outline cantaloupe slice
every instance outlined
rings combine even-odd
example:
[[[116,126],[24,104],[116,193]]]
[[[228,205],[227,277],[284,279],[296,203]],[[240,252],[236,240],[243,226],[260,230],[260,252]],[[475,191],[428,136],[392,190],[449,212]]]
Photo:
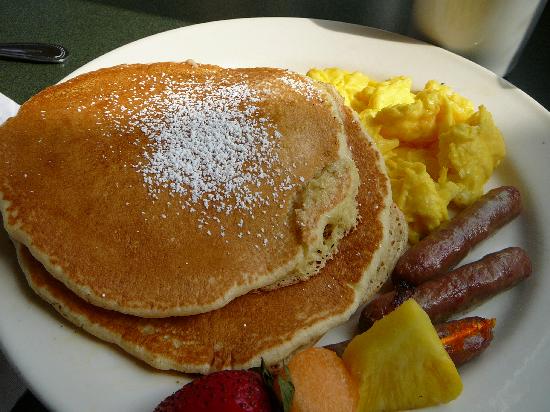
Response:
[[[294,387],[294,395],[290,412],[356,412],[358,397],[358,386],[346,368],[341,358],[332,351],[324,348],[310,348],[296,354],[289,362],[288,367]]]

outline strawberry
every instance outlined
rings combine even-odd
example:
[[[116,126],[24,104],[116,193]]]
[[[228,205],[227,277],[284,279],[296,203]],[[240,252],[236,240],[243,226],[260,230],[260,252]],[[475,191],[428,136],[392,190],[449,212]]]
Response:
[[[270,398],[268,390],[259,373],[251,371],[232,370],[217,372],[197,379],[186,385],[181,389],[170,396],[157,406],[154,412],[271,412]]]

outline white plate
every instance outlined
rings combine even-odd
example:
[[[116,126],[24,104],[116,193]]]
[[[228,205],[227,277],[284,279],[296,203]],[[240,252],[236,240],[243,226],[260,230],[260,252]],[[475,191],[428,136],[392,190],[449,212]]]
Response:
[[[474,314],[494,317],[498,320],[494,342],[482,356],[461,369],[465,390],[458,400],[436,410],[449,411],[540,411],[547,410],[550,361],[550,276],[550,251],[547,224],[550,220],[549,194],[550,114],[530,97],[490,72],[462,58],[438,48],[386,32],[349,24],[293,18],[263,18],[221,21],[192,26],[163,33],[126,45],[91,62],[75,72],[71,76],[102,67],[132,62],[179,61],[190,58],[200,62],[232,66],[276,66],[303,72],[312,67],[338,66],[352,70],[361,70],[379,79],[400,74],[412,75],[415,87],[420,88],[429,78],[443,81],[478,104],[485,104],[493,114],[506,139],[508,155],[489,186],[506,183],[518,186],[523,194],[525,210],[522,216],[475,249],[468,259],[472,260],[512,244],[526,248],[534,263],[534,276],[514,289],[475,309]],[[2,348],[39,398],[54,411],[149,411],[163,398],[179,387],[186,379],[181,376],[152,370],[114,347],[84,334],[64,321],[30,292],[17,266],[12,247],[3,232],[0,236],[0,336]],[[345,339],[351,328],[347,325],[330,332],[321,343]]]

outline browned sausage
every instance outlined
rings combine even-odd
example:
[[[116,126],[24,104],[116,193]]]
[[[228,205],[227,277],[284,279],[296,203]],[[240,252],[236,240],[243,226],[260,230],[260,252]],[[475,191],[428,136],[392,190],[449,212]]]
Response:
[[[516,247],[512,247],[487,255],[480,260],[460,267],[447,274],[428,281],[416,287],[408,296],[416,300],[428,314],[434,323],[444,321],[454,314],[458,313],[511,287],[531,274],[532,268],[531,261],[523,249]],[[367,330],[376,321],[399,305],[403,300],[398,291],[393,291],[382,295],[371,302],[363,309],[359,322],[359,327],[361,331]]]
[[[489,236],[496,230],[517,216],[521,210],[521,199],[519,191],[511,186],[503,186],[490,191],[469,207],[462,211],[449,222],[423,239],[404,253],[398,261],[392,275],[393,280],[404,280],[414,285],[418,285],[435,276],[446,272],[458,263],[469,252],[472,247]]]
[[[489,346],[493,338],[493,329],[496,323],[495,319],[487,319],[479,317],[470,317],[462,319],[438,324],[435,328],[447,352],[457,367],[462,365],[478,355]]]
[[[435,328],[442,343],[456,366],[462,365],[481,353],[488,347],[493,338],[493,329],[495,325],[495,320],[478,317],[470,317],[462,319],[446,322],[435,325]],[[323,347],[332,350],[341,357],[350,340],[325,346]]]

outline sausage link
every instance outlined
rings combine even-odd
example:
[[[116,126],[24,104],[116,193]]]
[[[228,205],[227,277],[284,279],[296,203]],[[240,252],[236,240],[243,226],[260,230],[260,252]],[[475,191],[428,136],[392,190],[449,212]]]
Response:
[[[490,236],[495,231],[514,218],[521,212],[521,197],[519,191],[513,186],[504,186],[489,191],[476,202],[456,215],[452,220],[423,239],[404,253],[398,261],[392,275],[393,280],[404,280],[414,285],[418,285],[435,276],[446,272],[463,259],[473,246]]]
[[[437,332],[447,352],[457,367],[477,356],[487,348],[493,339],[493,329],[496,323],[495,319],[487,319],[479,317],[469,317],[461,319],[441,323],[435,326]]]
[[[531,261],[523,249],[516,247],[511,247],[488,255],[477,261],[458,268],[447,274],[428,281],[416,287],[410,296],[427,312],[433,323],[444,321],[454,314],[458,313],[511,287],[530,275],[532,271]],[[359,322],[359,327],[361,331],[367,330],[376,321],[399,305],[400,299],[396,290],[382,295],[371,302],[362,311]]]

